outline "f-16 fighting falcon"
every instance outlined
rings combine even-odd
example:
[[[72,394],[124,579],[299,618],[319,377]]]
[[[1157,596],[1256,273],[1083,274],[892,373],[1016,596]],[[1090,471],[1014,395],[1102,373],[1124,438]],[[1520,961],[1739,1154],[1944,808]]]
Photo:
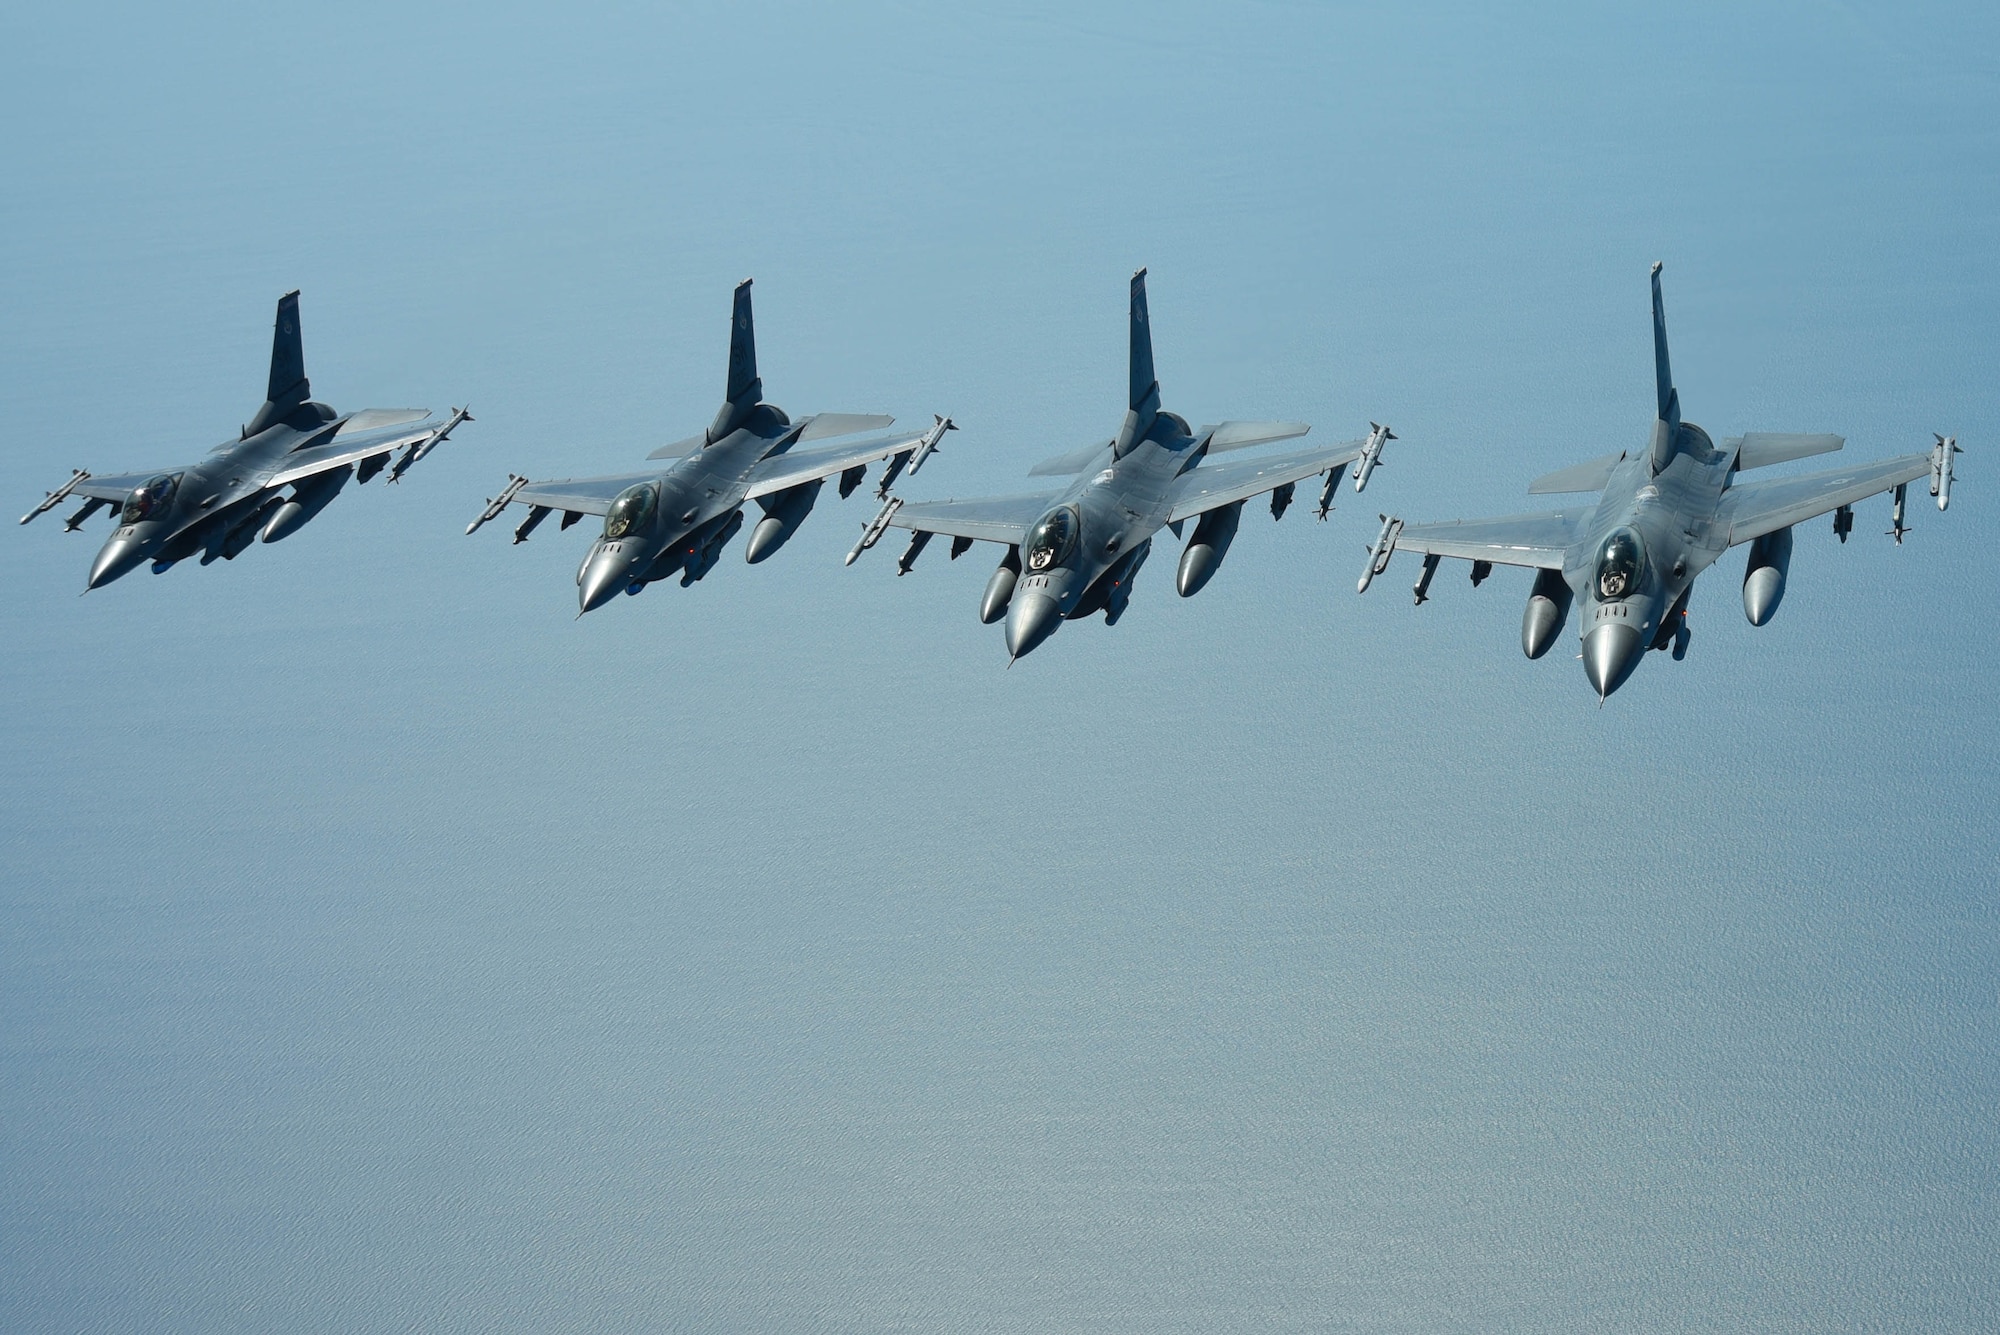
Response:
[[[787,542],[812,508],[826,478],[839,474],[838,494],[844,499],[863,481],[867,464],[887,458],[882,494],[905,468],[914,474],[954,426],[942,416],[923,434],[881,436],[811,449],[797,448],[807,442],[879,430],[895,421],[886,415],[818,414],[795,421],[764,399],[756,362],[750,279],[735,288],[726,399],[705,432],[651,452],[649,459],[671,461],[641,472],[534,483],[517,475],[466,530],[472,533],[515,503],[531,507],[513,538],[519,544],[553,511],[562,510],[565,529],[586,514],[604,517],[604,527],[577,571],[581,616],[623,593],[634,594],[677,573],[684,588],[707,575],[743,522],[744,503],[755,500],[763,513],[745,546],[749,563],[762,562]]]
[[[276,542],[298,531],[330,503],[351,479],[363,484],[386,467],[393,483],[471,416],[461,408],[437,424],[426,409],[368,409],[344,415],[314,400],[304,368],[297,290],[278,301],[266,400],[236,439],[217,446],[196,464],[100,477],[81,470],[20,521],[24,524],[75,494],[86,503],[66,520],[65,531],[76,531],[97,509],[109,506],[119,523],[89,569],[86,592],[113,581],[150,559],[156,574],[199,552],[201,564],[233,559],[255,541]]]
[[[1546,654],[1579,597],[1583,670],[1601,702],[1626,681],[1649,649],[1669,649],[1682,660],[1690,639],[1685,615],[1693,581],[1731,545],[1751,543],[1742,589],[1744,612],[1754,626],[1767,624],[1782,598],[1793,546],[1791,526],[1832,511],[1835,534],[1845,543],[1857,501],[1892,490],[1892,537],[1903,541],[1907,485],[1926,475],[1940,511],[1948,507],[1957,441],[1940,435],[1930,451],[1801,475],[1744,481],[1746,471],[1841,449],[1839,435],[1753,433],[1726,439],[1719,449],[1702,428],[1684,420],[1670,370],[1659,263],[1651,278],[1657,414],[1647,449],[1608,456],[1543,476],[1528,487],[1531,494],[1602,493],[1595,506],[1451,523],[1410,524],[1386,515],[1358,587],[1364,592],[1398,549],[1425,554],[1414,597],[1421,605],[1442,556],[1470,560],[1476,586],[1500,563],[1536,571],[1522,626],[1522,648],[1531,660]]]
[[[909,503],[891,495],[847,559],[850,564],[893,526],[913,531],[912,540],[897,566],[905,574],[934,534],[950,535],[954,560],[979,539],[1002,545],[1006,553],[987,585],[978,615],[985,624],[1006,618],[1005,639],[1011,661],[1033,650],[1068,621],[1103,612],[1107,624],[1116,624],[1128,604],[1134,578],[1150,551],[1152,536],[1164,525],[1178,537],[1186,520],[1198,521],[1179,559],[1177,590],[1190,597],[1210,581],[1236,534],[1245,501],[1269,491],[1274,520],[1290,505],[1298,480],[1326,473],[1317,513],[1324,519],[1347,465],[1358,460],[1354,488],[1361,491],[1393,433],[1378,425],[1368,439],[1225,463],[1207,462],[1213,454],[1301,436],[1311,428],[1303,422],[1226,422],[1192,431],[1184,418],[1163,409],[1154,364],[1143,268],[1130,281],[1128,409],[1115,437],[1036,465],[1030,475],[1076,475],[1066,489],[997,498]]]

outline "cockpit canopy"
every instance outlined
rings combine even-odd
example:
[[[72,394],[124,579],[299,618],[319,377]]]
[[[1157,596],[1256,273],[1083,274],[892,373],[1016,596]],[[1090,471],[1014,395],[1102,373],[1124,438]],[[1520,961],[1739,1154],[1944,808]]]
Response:
[[[124,503],[120,519],[123,524],[133,524],[164,515],[170,507],[181,478],[181,474],[163,475],[154,476],[132,492]]]
[[[1030,532],[1023,548],[1024,563],[1028,572],[1039,572],[1061,564],[1076,546],[1079,520],[1074,508],[1065,506],[1051,512],[1038,522]]]
[[[1605,541],[1600,551],[1597,564],[1596,587],[1599,599],[1608,601],[1626,598],[1637,592],[1644,567],[1644,548],[1637,532],[1629,527],[1621,527],[1613,532]]]
[[[605,539],[619,539],[643,528],[652,517],[658,502],[658,488],[652,483],[640,483],[625,489],[615,498],[606,514],[603,535]]]

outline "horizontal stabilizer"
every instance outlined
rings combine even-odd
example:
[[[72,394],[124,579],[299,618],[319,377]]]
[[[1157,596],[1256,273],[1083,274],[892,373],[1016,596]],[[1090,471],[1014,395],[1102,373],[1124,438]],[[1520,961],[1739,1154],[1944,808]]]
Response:
[[[688,438],[659,447],[646,456],[647,460],[678,459],[698,452],[706,446],[708,439],[706,434],[699,434]]]
[[[1309,432],[1310,424],[1302,422],[1267,422],[1229,421],[1204,429],[1210,432],[1208,449],[1210,453],[1223,452],[1303,436]]]
[[[336,434],[336,438],[370,430],[401,425],[424,420],[430,415],[429,409],[365,409],[349,415],[341,424]]]
[[[1061,476],[1081,473],[1101,464],[1109,464],[1112,441],[1098,441],[1061,455],[1042,461],[1029,470],[1029,476]]]
[[[1575,465],[1546,474],[1534,480],[1528,488],[1529,494],[1555,494],[1600,491],[1604,489],[1614,468],[1626,456],[1622,452]]]
[[[1737,469],[1745,470],[1763,467],[1840,450],[1844,444],[1843,437],[1833,434],[1769,433],[1747,433],[1737,441]]]
[[[893,425],[895,420],[893,416],[881,414],[861,414],[821,413],[809,418],[796,438],[799,443],[819,439],[883,430]]]

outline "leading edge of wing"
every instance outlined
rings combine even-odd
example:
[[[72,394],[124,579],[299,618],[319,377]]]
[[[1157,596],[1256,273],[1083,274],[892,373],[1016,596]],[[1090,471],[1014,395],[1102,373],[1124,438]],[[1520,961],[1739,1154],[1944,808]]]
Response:
[[[1930,453],[1898,456],[1858,466],[1787,477],[1734,483],[1723,495],[1717,517],[1732,546],[1812,518],[1927,475],[1933,466]]]
[[[531,483],[515,493],[511,499],[518,504],[601,516],[607,513],[613,500],[625,489],[637,483],[657,481],[662,474],[658,469],[647,471],[578,479],[560,479]]]
[[[1349,441],[1298,451],[1219,463],[1203,462],[1174,480],[1173,503],[1168,522],[1177,522],[1349,463],[1361,455],[1365,441]]]
[[[900,434],[806,450],[795,449],[760,460],[753,468],[745,499],[754,499],[913,449],[923,441],[924,434]]]
[[[1404,525],[1396,537],[1395,551],[1412,551],[1469,560],[1543,569],[1562,569],[1565,554],[1587,516],[1581,511],[1541,512],[1493,518]]]
[[[423,418],[403,421],[371,429],[348,432],[345,423],[327,444],[309,446],[285,456],[280,467],[263,485],[277,487],[374,455],[386,453],[418,440],[439,427],[426,410]]]
[[[887,521],[889,525],[917,531],[1016,545],[1024,541],[1029,529],[1061,499],[1061,491],[996,497],[899,504]]]

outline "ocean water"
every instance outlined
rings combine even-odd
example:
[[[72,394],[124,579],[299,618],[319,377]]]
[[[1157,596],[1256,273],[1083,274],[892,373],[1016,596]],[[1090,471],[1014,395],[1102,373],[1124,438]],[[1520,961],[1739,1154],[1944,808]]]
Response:
[[[58,8],[0,14],[0,398],[0,489],[23,511],[68,474],[178,464],[230,435],[261,398],[272,300],[298,286],[314,392],[338,407],[471,404],[477,418],[398,486],[356,488],[293,540],[76,597],[103,526],[11,530],[0,557],[0,1327],[9,1330],[1363,1331],[1991,1330],[2000,1302],[2000,977],[1993,368],[2000,359],[2000,20],[1977,6],[1419,7],[742,6]],[[790,411],[950,412],[962,426],[905,495],[1027,490],[1031,463],[1112,431],[1122,408],[1125,280],[1145,264],[1165,403],[1192,420],[1298,416],[1334,440],[1393,425],[1391,462],[1325,524],[1255,511],[1209,589],[1178,600],[1165,536],[1121,624],[1075,623],[1015,667],[975,613],[991,550],[894,576],[894,545],[840,565],[872,503],[830,497],[782,554],[574,617],[583,532],[461,532],[507,475],[617,472],[705,424],[721,394],[730,284],[753,274],[766,394]],[[1697,587],[1687,662],[1657,655],[1601,710],[1566,647],[1530,664],[1517,649],[1526,577],[1446,569],[1419,610],[1405,556],[1360,599],[1352,586],[1384,509],[1416,519],[1527,510],[1532,476],[1645,439],[1652,391],[1645,269],[1660,259],[1684,410],[1711,431],[1839,430],[1857,458],[1962,440],[1957,503],[1893,546],[1878,499],[1841,546],[1822,519],[1801,532],[1783,610],[1762,630],[1742,619],[1733,554]]]

